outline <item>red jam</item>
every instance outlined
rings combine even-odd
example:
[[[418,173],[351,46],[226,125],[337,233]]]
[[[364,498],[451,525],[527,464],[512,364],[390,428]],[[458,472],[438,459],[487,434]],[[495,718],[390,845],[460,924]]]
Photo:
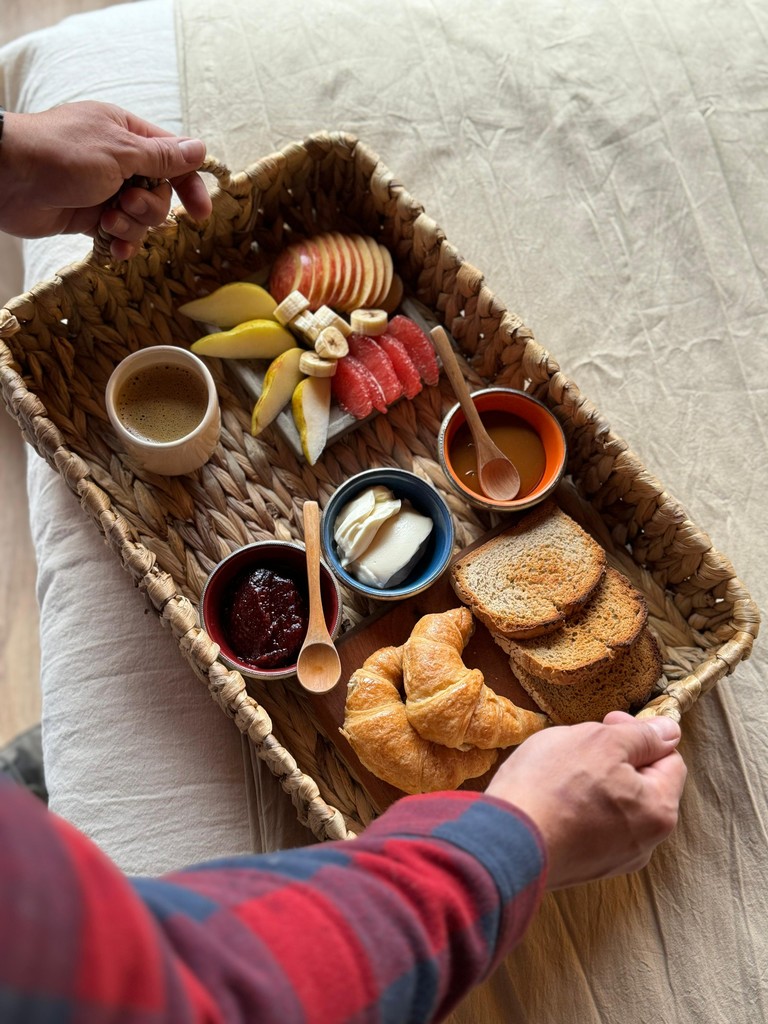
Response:
[[[266,568],[250,569],[235,579],[224,605],[224,632],[233,652],[241,662],[256,668],[280,668],[295,662],[306,634],[308,623],[307,602],[293,579]]]

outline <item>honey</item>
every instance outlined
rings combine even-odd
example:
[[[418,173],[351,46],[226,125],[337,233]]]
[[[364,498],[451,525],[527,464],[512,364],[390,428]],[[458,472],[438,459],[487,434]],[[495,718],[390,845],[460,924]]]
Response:
[[[517,497],[521,499],[535,489],[545,472],[546,456],[544,445],[537,431],[522,418],[503,411],[489,410],[480,413],[481,419],[494,443],[517,467],[520,478],[520,489]],[[448,453],[451,464],[458,479],[469,489],[482,495],[477,475],[477,461],[475,447],[467,424],[463,422],[456,432],[450,444]]]

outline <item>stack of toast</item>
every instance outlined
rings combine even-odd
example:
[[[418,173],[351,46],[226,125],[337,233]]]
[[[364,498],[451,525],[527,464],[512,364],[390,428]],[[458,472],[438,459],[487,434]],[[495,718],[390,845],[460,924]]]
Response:
[[[647,607],[643,596],[623,574],[608,565],[604,549],[551,500],[530,511],[515,525],[459,559],[451,568],[451,583],[459,599],[486,625],[496,642],[509,654],[511,668],[523,688],[555,724],[568,724],[601,719],[611,710],[633,711],[647,703],[662,672],[662,661],[658,646],[647,624]]]

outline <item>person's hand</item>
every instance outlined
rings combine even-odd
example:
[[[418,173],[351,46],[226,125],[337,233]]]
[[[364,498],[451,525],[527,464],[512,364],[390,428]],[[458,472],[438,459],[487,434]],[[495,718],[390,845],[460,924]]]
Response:
[[[150,226],[162,223],[167,216],[173,187],[191,217],[202,220],[211,213],[211,197],[197,171],[205,157],[205,144],[197,139],[182,139],[114,105],[87,101],[67,104],[36,114],[6,113],[3,137],[0,147],[0,229],[8,233],[30,238],[63,233],[95,234],[100,224],[114,239],[110,250],[115,259],[126,259],[134,254]],[[121,194],[117,208],[107,210],[104,205],[133,174],[163,180],[153,191],[131,187]]]
[[[676,749],[681,729],[672,719],[659,717],[638,720],[622,712],[611,712],[603,722],[547,729],[528,738],[501,766],[486,790],[488,794],[509,802],[528,814],[541,831],[549,853],[548,888],[555,889],[638,870],[647,864],[655,847],[671,833],[677,822],[679,802],[688,770]]]

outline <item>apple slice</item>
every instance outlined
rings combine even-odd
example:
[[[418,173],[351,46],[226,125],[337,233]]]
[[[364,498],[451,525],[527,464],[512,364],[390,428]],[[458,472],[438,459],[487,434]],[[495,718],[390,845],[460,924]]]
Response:
[[[377,297],[375,305],[381,308],[390,292],[394,275],[394,267],[392,257],[388,248],[380,243],[377,243],[382,263],[383,271],[383,278],[382,289]]]
[[[349,237],[358,256],[360,268],[360,276],[357,288],[350,300],[350,309],[369,308],[370,302],[371,288],[374,272],[372,255],[364,236],[356,235]]]
[[[324,243],[330,256],[333,267],[333,274],[326,295],[325,304],[333,309],[341,308],[339,304],[348,287],[352,265],[352,259],[344,236],[337,232],[329,232],[324,237]]]
[[[396,312],[402,300],[404,292],[404,288],[402,280],[398,274],[394,272],[389,291],[384,299],[379,306],[390,316]]]
[[[289,245],[279,253],[274,262],[270,271],[269,286],[268,290],[277,303],[282,302],[292,291],[297,290],[302,274],[302,268],[298,253],[294,245]]]
[[[316,245],[309,238],[300,243],[296,243],[296,248],[301,269],[301,275],[296,288],[305,295],[310,304],[310,310],[315,308],[313,301],[313,288],[316,271],[316,266],[319,261]]]
[[[329,296],[334,288],[338,273],[337,264],[337,253],[328,233],[323,233],[312,237],[317,251],[319,262],[313,282],[312,292],[313,310],[329,303]]]
[[[362,240],[367,244],[371,258],[371,288],[365,300],[365,304],[367,308],[375,308],[382,293],[384,282],[384,266],[383,259],[378,244],[371,236],[365,235]]]
[[[356,298],[359,291],[363,273],[362,263],[357,246],[353,240],[353,236],[337,234],[341,244],[345,245],[349,262],[349,271],[345,289],[338,299],[338,309],[348,312],[357,307]]]

